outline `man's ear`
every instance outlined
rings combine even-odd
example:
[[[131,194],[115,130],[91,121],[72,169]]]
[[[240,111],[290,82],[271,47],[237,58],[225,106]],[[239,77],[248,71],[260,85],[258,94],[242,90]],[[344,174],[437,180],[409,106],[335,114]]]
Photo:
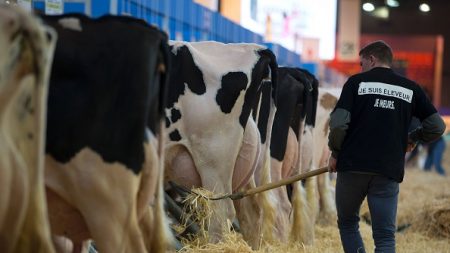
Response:
[[[376,65],[377,59],[372,55],[369,56],[370,62],[372,67]]]

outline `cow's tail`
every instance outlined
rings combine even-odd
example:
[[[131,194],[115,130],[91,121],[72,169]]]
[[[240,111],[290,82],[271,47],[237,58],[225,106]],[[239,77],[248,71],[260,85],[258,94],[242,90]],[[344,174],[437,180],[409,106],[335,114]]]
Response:
[[[169,84],[168,75],[170,66],[169,57],[169,48],[167,42],[167,37],[164,33],[165,38],[164,42],[160,44],[161,60],[166,68],[162,71],[160,83],[161,82],[159,98],[159,119],[158,152],[158,156],[159,160],[158,165],[158,176],[156,196],[156,205],[154,208],[155,220],[154,225],[155,227],[152,240],[152,247],[150,252],[166,252],[169,245],[174,245],[175,239],[171,232],[164,208],[164,178],[165,144],[165,122],[164,124],[165,109]]]
[[[165,130],[163,120],[160,123],[160,130],[158,138],[158,156],[159,160],[158,167],[158,176],[156,196],[154,210],[154,229],[152,235],[152,239],[151,248],[150,252],[166,252],[168,245],[173,245],[175,240],[171,232],[164,208],[164,186],[163,188],[164,180],[164,146],[165,148],[164,141]]]
[[[293,210],[291,231],[290,236],[290,241],[296,243],[300,242],[306,245],[311,245],[314,240],[314,232],[309,231],[314,228],[314,223],[310,216],[310,212],[308,206],[305,189],[302,185],[302,181],[293,183],[292,196],[292,206]]]
[[[276,209],[274,205],[273,196],[273,191],[267,191],[260,194],[260,202],[262,205],[263,213],[262,232],[264,240],[271,242],[274,240],[273,236],[275,225],[276,213]],[[266,133],[262,133],[266,136],[264,145],[262,167],[261,180],[260,184],[267,184],[271,182],[271,176],[270,169],[271,171],[270,140],[271,132],[274,116],[276,109],[273,100],[270,100],[270,109],[268,113]],[[264,85],[262,93],[262,98],[264,101],[264,97],[268,95],[264,90],[271,90],[267,81],[262,84]]]
[[[310,211],[309,219],[315,224],[319,214],[319,208],[320,210],[319,201],[318,186],[317,181],[317,177],[312,177],[305,180],[306,196],[308,204]],[[313,170],[318,169],[316,163],[315,165],[315,161],[313,161],[313,164],[309,167],[313,169]],[[307,232],[310,233],[314,233],[314,228],[312,228]]]
[[[312,193],[309,191],[311,188],[311,181],[306,185],[307,190],[306,191],[301,182],[294,183],[292,195],[293,219],[290,236],[290,241],[301,242],[308,245],[313,244],[314,238],[314,222],[315,220],[311,214],[311,208],[308,197]],[[312,143],[312,132],[305,125],[305,120],[302,120],[299,125],[300,141],[298,148],[298,158],[296,166],[296,173],[303,173],[306,168],[310,168],[313,160],[312,157],[312,148],[308,146],[308,150],[304,149],[306,143]]]
[[[277,62],[276,57],[273,53],[273,52],[268,49],[260,51],[260,54],[268,59],[268,69],[271,72],[266,75],[271,81],[270,88],[271,86],[271,97],[274,102],[275,105],[277,105],[277,97],[278,87],[277,89],[278,83],[278,66]]]
[[[262,93],[261,100],[262,100],[260,112],[258,119],[258,125],[265,124],[265,131],[260,134],[265,135],[262,139],[264,147],[263,154],[264,154],[262,163],[263,167],[261,180],[261,184],[266,184],[271,182],[270,163],[271,163],[270,146],[271,135],[274,118],[276,110],[276,97],[277,75],[277,65],[275,55],[269,50],[265,50],[262,54],[269,58],[269,63],[270,71],[262,82]],[[267,191],[260,194],[260,198],[263,210],[262,234],[265,241],[270,242],[274,241],[274,237],[276,214],[276,208],[272,200],[274,192],[270,191]]]

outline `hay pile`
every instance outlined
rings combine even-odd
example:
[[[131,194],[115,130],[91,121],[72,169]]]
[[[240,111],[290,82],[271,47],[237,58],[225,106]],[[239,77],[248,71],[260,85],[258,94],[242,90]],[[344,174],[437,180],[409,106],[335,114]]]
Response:
[[[398,227],[409,225],[419,222],[423,219],[430,221],[428,217],[436,212],[440,213],[439,211],[440,207],[445,209],[445,203],[441,204],[439,202],[446,202],[449,209],[450,205],[448,205],[450,199],[450,176],[442,177],[433,171],[429,172],[425,172],[415,168],[410,168],[406,170],[404,182],[400,186],[400,192],[398,210],[397,221]],[[418,227],[415,231],[421,231]]]
[[[441,238],[445,238],[450,239],[450,198],[447,197],[443,199],[435,200],[425,205],[424,209],[413,222],[412,227],[413,231],[418,231],[430,237]]]
[[[200,252],[209,253],[233,253],[235,252],[250,253],[254,252],[249,245],[245,242],[240,234],[231,231],[225,234],[224,239],[220,242],[215,244],[211,243],[202,243],[198,240],[189,241],[184,242],[184,247],[178,252],[183,253],[191,253],[195,252],[202,253]]]
[[[184,205],[183,209],[182,224],[173,225],[174,230],[179,234],[183,233],[186,228],[191,225],[192,221],[199,225],[200,230],[196,238],[186,238],[192,242],[185,241],[184,244],[192,243],[199,244],[205,244],[208,240],[208,234],[207,229],[208,229],[213,212],[210,201],[207,199],[213,196],[212,192],[202,188],[193,188],[191,191],[192,193],[186,196],[186,197],[182,202]]]
[[[318,226],[315,230],[317,238],[315,245],[307,246],[300,243],[295,243],[283,244],[277,243],[270,245],[266,245],[262,248],[258,250],[252,250],[244,240],[240,234],[231,231],[225,235],[222,242],[215,244],[210,243],[206,244],[197,244],[196,241],[188,244],[178,252],[185,253],[195,253],[199,252],[210,253],[276,253],[280,252],[285,253],[334,253],[342,251],[338,231],[336,227],[322,227]],[[374,250],[373,243],[369,241],[370,237],[370,227],[362,223],[361,228],[363,238],[366,242],[366,250],[369,252]]]

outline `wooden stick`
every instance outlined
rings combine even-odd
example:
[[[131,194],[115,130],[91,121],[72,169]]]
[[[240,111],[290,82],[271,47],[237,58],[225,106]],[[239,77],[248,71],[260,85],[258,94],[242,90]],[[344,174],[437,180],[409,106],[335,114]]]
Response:
[[[233,200],[244,198],[244,197],[258,193],[276,188],[285,185],[314,176],[315,176],[328,172],[328,166],[322,168],[297,175],[287,178],[283,179],[279,181],[270,183],[253,188],[245,191],[241,191],[233,194],[228,194],[218,197],[213,197],[207,199],[211,200],[218,200],[227,198],[231,198]]]

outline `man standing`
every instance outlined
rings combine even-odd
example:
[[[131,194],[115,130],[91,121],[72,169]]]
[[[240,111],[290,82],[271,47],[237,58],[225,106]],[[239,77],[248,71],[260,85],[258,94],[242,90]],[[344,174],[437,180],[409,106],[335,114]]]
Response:
[[[367,196],[372,223],[373,236],[377,253],[388,253],[395,252],[395,241],[396,219],[399,184],[403,180],[405,152],[411,150],[419,140],[426,143],[436,139],[443,134],[445,127],[444,122],[419,86],[414,82],[393,72],[390,68],[393,57],[391,48],[384,41],[376,41],[364,47],[359,53],[362,73],[351,76],[345,84],[337,104],[331,115],[329,141],[329,146],[332,152],[329,162],[329,172],[337,172],[336,193],[336,203],[339,229],[343,248],[346,253],[358,253],[365,252],[364,245],[359,232],[359,210],[363,200]],[[413,116],[417,117],[423,126],[408,134],[408,127]]]

